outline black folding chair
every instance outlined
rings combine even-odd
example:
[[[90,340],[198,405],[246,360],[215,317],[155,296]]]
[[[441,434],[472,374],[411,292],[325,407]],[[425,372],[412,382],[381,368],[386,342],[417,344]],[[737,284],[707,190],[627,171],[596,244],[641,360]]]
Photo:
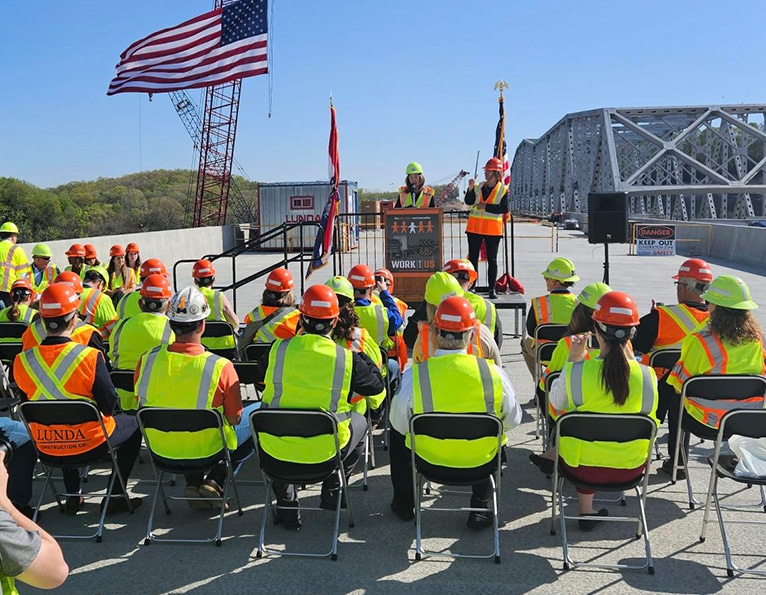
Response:
[[[266,498],[260,530],[258,548],[255,556],[260,559],[264,554],[321,557],[330,556],[332,560],[336,560],[342,499],[345,494],[350,529],[354,527],[354,523],[337,430],[337,421],[334,415],[321,410],[273,409],[259,409],[251,414],[250,422],[255,442],[259,465],[266,485]],[[332,545],[330,551],[324,553],[283,551],[270,549],[265,546],[265,533],[268,515],[280,507],[276,504],[272,504],[272,482],[276,480],[290,484],[305,485],[321,483],[334,474],[338,475],[342,489],[338,491],[336,503]],[[334,441],[334,452],[327,460],[314,463],[306,463],[278,459],[263,449],[261,442],[261,434],[266,434],[278,439],[287,438],[317,438],[324,435]],[[301,506],[299,510],[325,510],[320,508]]]
[[[221,547],[221,536],[229,489],[232,487],[239,517],[243,514],[238,493],[235,475],[224,433],[223,419],[219,411],[206,409],[188,409],[147,407],[139,410],[137,416],[141,430],[147,445],[156,479],[155,487],[144,545],[150,545],[153,541],[181,543],[207,543],[214,542],[217,547]],[[222,460],[226,466],[226,479],[223,486],[216,531],[212,538],[198,539],[161,538],[153,533],[153,522],[158,496],[161,496],[166,514],[172,514],[167,501],[172,500],[195,501],[211,501],[206,498],[167,496],[163,487],[163,477],[164,473],[175,474],[204,473]],[[173,440],[177,445],[187,441],[199,441],[201,432],[216,434],[221,441],[215,443],[212,452],[201,458],[172,458],[168,455],[176,456],[176,452],[168,453],[163,451],[163,447],[167,440]]]
[[[95,532],[87,535],[55,535],[60,539],[89,539],[95,537],[98,544],[102,541],[105,519],[111,498],[126,498],[130,514],[134,513],[127,492],[127,485],[117,465],[116,454],[119,447],[112,445],[101,414],[94,402],[87,400],[71,400],[67,401],[47,400],[45,401],[28,401],[20,404],[19,409],[21,417],[31,437],[39,459],[45,471],[45,486],[41,491],[33,519],[36,521],[45,493],[45,488],[50,487],[60,510],[64,511],[63,497],[104,498],[99,523]],[[75,455],[54,456],[42,451],[35,437],[39,435],[34,428],[47,427],[45,433],[52,435],[62,434],[62,426],[74,428],[85,423],[98,423],[105,439],[104,446],[97,447],[91,452]],[[75,494],[57,491],[52,479],[53,469],[78,468],[96,463],[103,460],[110,460],[112,464],[109,482],[105,493],[88,492]],[[112,494],[115,481],[119,481],[122,488],[122,494]],[[66,444],[74,441],[65,437],[59,444],[65,448]]]
[[[757,506],[757,511],[766,510],[764,503],[764,486],[766,486],[766,475],[752,476],[742,476],[735,473],[738,460],[735,454],[720,454],[724,440],[734,435],[752,438],[766,438],[766,410],[734,410],[728,412],[722,417],[715,444],[714,456],[708,458],[708,464],[712,467],[707,497],[705,503],[703,523],[699,541],[704,542],[709,515],[711,499],[714,501],[726,557],[728,577],[734,577],[734,571],[756,574],[766,575],[766,570],[753,567],[740,568],[734,564],[724,521],[723,510],[747,511],[742,508],[722,507],[718,491],[719,478],[726,478],[746,486],[759,485],[762,500]],[[764,520],[728,520],[732,524],[759,525],[766,524]]]
[[[245,359],[249,362],[257,362],[271,350],[272,343],[265,343],[255,342],[245,347]]]
[[[641,414],[611,414],[570,412],[557,419],[555,429],[555,461],[559,461],[559,448],[562,438],[572,438],[592,442],[623,444],[637,440],[647,440],[647,445],[644,471],[632,481],[616,484],[590,483],[573,476],[557,463],[554,467],[552,509],[550,533],[555,536],[556,530],[555,524],[558,505],[562,535],[563,559],[564,570],[579,566],[612,569],[647,569],[649,574],[654,574],[648,528],[645,511],[645,506],[649,475],[648,471],[651,458],[652,446],[656,436],[657,424],[649,416]],[[594,563],[574,562],[570,556],[566,527],[566,520],[597,520],[607,522],[637,522],[636,538],[644,537],[646,560],[643,565],[630,565],[624,564],[610,565]],[[639,517],[570,516],[565,514],[564,509],[563,488],[565,479],[577,487],[595,491],[618,492],[635,489],[638,499]]]
[[[236,344],[236,338],[235,329],[227,321],[205,321],[205,329],[202,336],[202,342],[210,352],[228,359],[232,361],[238,359]],[[235,347],[227,348],[218,348],[210,347],[205,339],[218,339],[231,337],[232,343]]]
[[[238,376],[241,386],[252,386],[255,391],[256,401],[261,401],[262,395],[258,386],[258,366],[257,362],[245,361],[235,361],[233,364]]]
[[[555,324],[543,324],[537,326],[534,331],[535,349],[535,366],[534,387],[539,386],[543,371],[543,367],[549,362],[558,342],[563,336],[569,325]],[[537,438],[543,435],[543,441],[545,444],[546,420],[547,411],[542,411],[541,402],[535,398],[536,408],[536,418],[535,437]]]
[[[672,370],[680,357],[681,351],[679,348],[662,348],[651,353],[648,366],[657,369],[661,369]],[[656,460],[661,460],[661,456],[659,444],[659,440],[655,440],[655,450]],[[657,376],[659,380],[662,375],[659,374]]]
[[[503,429],[501,420],[494,415],[463,413],[422,413],[412,417],[410,421],[411,452],[415,508],[416,534],[416,560],[421,560],[423,555],[471,558],[493,558],[496,563],[500,564],[498,505],[497,501],[500,485]],[[493,552],[487,555],[465,554],[425,550],[422,545],[422,515],[424,511],[432,512],[437,511],[488,512],[493,514],[493,529],[494,545]],[[455,508],[435,507],[422,508],[423,481],[449,486],[468,486],[488,479],[491,485],[491,506],[486,508],[466,507]],[[444,440],[465,441],[476,441],[488,438],[494,439],[491,451],[475,461],[463,461],[460,467],[446,467],[434,464],[428,461],[435,454],[432,450],[435,444],[442,446]],[[424,443],[423,438],[431,440]]]
[[[0,322],[0,343],[5,342],[21,342],[22,336],[28,327],[28,324],[23,322]]]
[[[388,368],[389,355],[385,348],[381,347],[380,348],[382,359],[382,368],[387,374],[383,377],[386,394],[384,404],[383,435],[382,446],[384,451],[388,450],[390,431],[390,419],[389,415],[391,403],[393,396],[391,393],[391,380]],[[373,455],[373,469],[374,467],[374,452]]]
[[[683,437],[688,432],[689,422],[694,419],[685,411],[684,402],[688,399],[701,399],[707,401],[731,401],[721,405],[720,409],[763,409],[766,405],[766,399],[762,399],[766,393],[766,378],[758,375],[702,375],[689,378],[683,384],[679,405],[677,433],[671,480],[672,485],[676,483],[679,464],[679,451],[686,471],[686,481],[689,500],[689,507],[692,511],[699,503],[694,497],[688,465],[687,454],[681,447]],[[718,429],[709,428],[704,431],[696,424],[690,433],[705,440],[715,441],[718,436]],[[753,397],[762,397],[761,402],[754,407],[752,403],[736,403]],[[728,440],[728,435],[723,437]]]

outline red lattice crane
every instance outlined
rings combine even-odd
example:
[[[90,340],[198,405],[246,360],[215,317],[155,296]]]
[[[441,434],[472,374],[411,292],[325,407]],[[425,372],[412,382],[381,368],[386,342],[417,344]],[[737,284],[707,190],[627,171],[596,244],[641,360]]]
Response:
[[[443,205],[454,190],[465,176],[469,175],[469,171],[461,170],[444,188],[440,194],[436,198],[434,203],[437,208]]]

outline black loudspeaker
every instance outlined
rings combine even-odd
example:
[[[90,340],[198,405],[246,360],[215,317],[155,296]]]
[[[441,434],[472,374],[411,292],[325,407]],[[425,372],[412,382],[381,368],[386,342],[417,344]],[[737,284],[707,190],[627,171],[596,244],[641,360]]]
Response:
[[[592,244],[629,243],[628,207],[628,193],[589,193],[588,198],[588,242]]]

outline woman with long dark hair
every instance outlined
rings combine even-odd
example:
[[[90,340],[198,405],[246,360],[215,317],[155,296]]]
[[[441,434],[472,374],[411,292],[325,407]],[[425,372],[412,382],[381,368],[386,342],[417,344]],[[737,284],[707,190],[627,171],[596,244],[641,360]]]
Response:
[[[30,308],[34,295],[34,291],[28,278],[17,279],[12,285],[10,294],[12,305],[0,311],[0,322],[20,322],[30,324],[37,311]]]
[[[405,185],[400,187],[398,197],[395,203],[395,208],[426,208],[434,206],[434,190],[425,184],[422,166],[416,162],[411,162],[406,169]]]

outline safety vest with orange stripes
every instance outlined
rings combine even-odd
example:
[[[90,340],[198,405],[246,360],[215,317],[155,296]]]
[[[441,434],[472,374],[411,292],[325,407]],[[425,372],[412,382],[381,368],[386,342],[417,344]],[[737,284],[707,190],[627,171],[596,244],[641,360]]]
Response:
[[[40,317],[32,323],[22,335],[22,348],[25,350],[40,345],[47,335],[42,319]],[[78,320],[71,336],[71,340],[86,347],[89,343],[92,335],[99,332],[94,326]]]
[[[430,186],[424,186],[418,195],[414,196],[412,192],[409,191],[407,186],[403,186],[399,188],[399,201],[402,208],[407,208],[411,207],[418,208],[422,208],[429,207],[435,192]]]
[[[482,235],[495,236],[503,236],[504,214],[500,213],[497,214],[478,209],[477,206],[481,204],[492,205],[499,205],[509,188],[503,184],[498,182],[491,190],[488,196],[485,199],[482,192],[485,182],[475,187],[476,203],[472,206],[467,223],[466,232]]]
[[[531,299],[531,308],[535,316],[536,326],[547,324],[568,324],[572,313],[577,303],[575,295],[567,291],[553,292],[552,293]]]

